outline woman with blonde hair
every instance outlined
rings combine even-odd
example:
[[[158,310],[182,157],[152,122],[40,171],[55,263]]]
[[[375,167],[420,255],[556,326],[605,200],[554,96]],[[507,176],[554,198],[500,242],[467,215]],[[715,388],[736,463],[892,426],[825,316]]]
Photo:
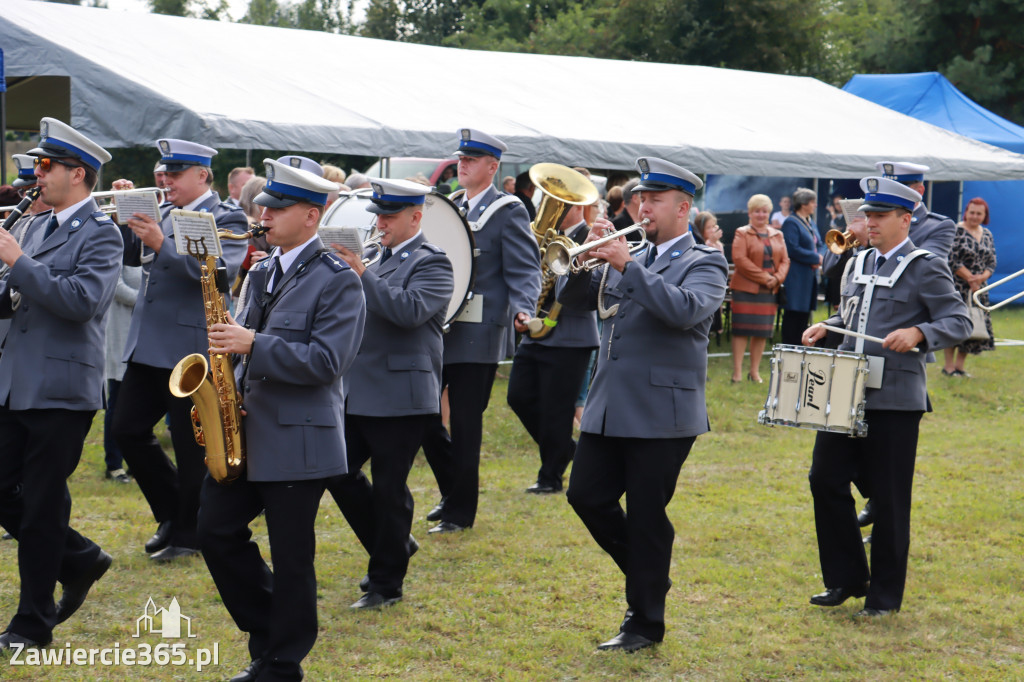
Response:
[[[759,365],[767,341],[773,334],[778,303],[777,296],[788,273],[790,263],[782,232],[768,225],[773,203],[765,194],[755,194],[748,201],[749,224],[736,230],[732,244],[732,258],[735,269],[730,285],[732,292],[732,352],[733,362],[732,383],[742,381],[742,363],[749,337],[751,361],[747,379],[760,384]]]

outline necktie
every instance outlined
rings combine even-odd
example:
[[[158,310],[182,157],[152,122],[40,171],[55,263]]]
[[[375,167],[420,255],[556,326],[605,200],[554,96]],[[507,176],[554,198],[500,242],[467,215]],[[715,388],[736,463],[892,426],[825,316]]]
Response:
[[[271,284],[268,288],[268,292],[273,292],[276,287],[279,286],[284,277],[283,269],[280,263],[279,257],[274,257],[274,266]]]
[[[875,273],[879,272],[887,259],[883,256],[879,256],[875,262]]]
[[[381,263],[383,263],[389,259],[392,255],[392,249],[389,247],[384,247],[381,257]]]
[[[649,268],[656,259],[658,254],[657,251],[657,246],[653,245],[648,251],[645,263],[645,267]]]
[[[44,239],[48,238],[58,227],[58,221],[55,215],[51,216],[50,220],[47,225],[44,235]]]

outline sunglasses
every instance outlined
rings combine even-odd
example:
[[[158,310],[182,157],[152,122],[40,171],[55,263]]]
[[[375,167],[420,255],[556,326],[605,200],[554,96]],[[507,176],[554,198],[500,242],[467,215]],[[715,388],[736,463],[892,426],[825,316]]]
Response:
[[[81,167],[80,165],[66,162],[57,158],[45,157],[35,157],[33,163],[35,168],[42,170],[49,173],[54,163],[62,165],[69,168],[76,168]]]

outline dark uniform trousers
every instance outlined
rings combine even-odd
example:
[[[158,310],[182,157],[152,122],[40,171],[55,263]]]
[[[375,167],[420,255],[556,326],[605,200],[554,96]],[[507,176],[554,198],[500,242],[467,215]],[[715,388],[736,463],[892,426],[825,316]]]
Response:
[[[906,578],[910,538],[911,495],[921,411],[866,410],[865,417],[869,427],[865,438],[851,438],[843,434],[823,432],[817,434],[809,477],[813,500],[820,561],[826,588],[857,586],[871,580],[864,607],[885,610],[900,609]],[[872,499],[875,518],[872,530],[870,571],[857,519],[857,511],[850,487],[851,482]]]
[[[439,416],[432,420],[423,444],[424,454],[437,479],[441,494],[445,498],[442,520],[464,527],[471,527],[474,523],[478,505],[480,452],[482,441],[483,414],[488,404],[498,363],[456,363],[443,365],[441,390],[447,385],[450,410],[451,434],[444,428]]]
[[[200,544],[205,561],[226,607],[239,629],[249,634],[249,652],[253,659],[262,658],[265,665],[258,680],[301,680],[303,675],[300,662],[311,650],[318,634],[315,568],[315,518],[325,486],[324,479],[281,482],[253,482],[237,480],[227,485],[220,485],[207,475],[202,486],[200,517]],[[265,511],[273,573],[262,557],[249,526],[261,511]]]
[[[172,534],[168,544],[180,547],[196,548],[196,526],[200,489],[206,472],[204,448],[196,443],[190,415],[193,404],[191,398],[175,398],[169,391],[168,383],[172,370],[129,361],[120,389],[114,415],[115,438],[126,462],[151,508],[157,522],[172,521]],[[169,415],[171,437],[177,466],[170,461],[153,432],[153,428],[165,414]]]
[[[57,580],[71,580],[92,567],[100,552],[99,546],[69,527],[72,504],[66,481],[77,467],[95,412],[54,409],[11,410],[4,406],[0,410],[0,524],[18,540],[18,562],[21,584],[18,611],[6,629],[36,641],[47,643],[52,640],[52,630],[56,623],[56,610],[53,597]]]
[[[414,500],[406,482],[413,462],[429,426],[437,420],[436,415],[418,415],[391,417],[376,417],[345,414],[346,447],[349,473],[329,479],[327,487],[364,548],[370,554],[368,573],[371,591],[389,598],[401,596],[403,583],[409,564],[409,538],[414,512]],[[368,459],[370,463],[372,484],[361,469]]]
[[[551,347],[533,343],[523,343],[518,348],[509,378],[507,399],[510,407],[539,447],[541,463],[537,478],[538,483],[561,489],[563,485],[563,475],[574,455],[576,444],[572,437],[572,427],[576,401],[587,369],[592,348],[580,347]]]
[[[674,530],[665,509],[673,496],[679,473],[696,438],[650,439],[610,437],[584,432],[580,436],[567,494],[568,501],[596,541],[613,559],[625,575],[628,609],[620,630],[641,635],[655,641],[662,641],[665,631],[664,616]],[[626,510],[619,503],[624,493],[626,498]]]

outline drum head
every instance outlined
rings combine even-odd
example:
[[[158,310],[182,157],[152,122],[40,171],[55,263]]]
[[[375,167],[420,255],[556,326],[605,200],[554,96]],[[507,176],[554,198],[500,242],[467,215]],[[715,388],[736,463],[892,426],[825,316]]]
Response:
[[[463,310],[475,279],[475,243],[471,229],[454,204],[443,195],[433,192],[426,196],[421,227],[427,241],[444,249],[453,267],[454,287],[445,318],[446,326]],[[375,225],[376,215],[366,210],[372,194],[371,189],[362,189],[344,193],[327,209],[320,225],[327,227],[360,227],[363,240],[368,239]]]

